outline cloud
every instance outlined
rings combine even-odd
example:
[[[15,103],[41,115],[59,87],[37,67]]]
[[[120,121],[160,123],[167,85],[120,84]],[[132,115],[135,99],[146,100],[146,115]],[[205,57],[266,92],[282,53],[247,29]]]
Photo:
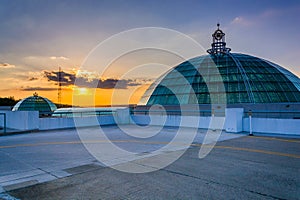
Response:
[[[30,77],[26,80],[30,81],[34,81],[39,79],[35,77],[34,77]]]
[[[232,25],[253,26],[251,25],[260,24],[258,25],[263,24],[267,22],[270,22],[270,20],[276,20],[276,18],[281,17],[285,15],[294,10],[294,8],[290,9],[267,9],[262,12],[258,13],[257,13],[254,15],[242,16],[238,16],[234,18],[231,22]]]
[[[267,9],[269,10],[265,10],[260,16],[263,18],[270,18],[279,16],[283,14],[283,11],[281,10],[271,9]]]
[[[89,78],[85,76],[81,77],[81,76],[76,77],[76,75],[72,73],[68,73],[64,71],[60,72],[60,82],[62,86],[70,86],[75,85],[79,87],[95,88],[106,89],[126,89],[129,87],[133,86],[137,86],[143,84],[144,80],[121,79],[110,78],[106,79],[93,78]],[[54,82],[58,85],[59,79],[59,72],[57,71],[44,71],[44,75],[47,79],[50,82]]]
[[[36,87],[24,87],[26,88],[21,88],[21,91],[54,91],[58,89],[56,88],[50,88]]]
[[[48,71],[56,67],[58,68],[58,66],[66,68],[71,65],[72,65],[71,61],[69,58],[61,56],[60,57],[54,56],[27,56],[22,58],[22,62],[24,66],[26,66],[27,69],[33,70],[36,72],[41,70],[42,69],[48,70]]]
[[[73,85],[75,81],[76,77],[76,75],[72,73],[69,73],[61,71],[62,72],[56,71],[44,71],[44,75],[47,79],[47,80],[51,82],[55,82],[58,83],[59,81],[59,73],[60,75],[60,83],[63,85],[61,86],[66,86]]]
[[[7,63],[0,63],[0,70],[1,68],[4,69],[15,68],[15,65],[14,65]]]
[[[100,88],[105,89],[109,89],[113,88],[118,89],[125,89],[129,87],[130,86],[137,86],[141,84],[134,81],[135,80],[127,79],[120,79],[122,80],[114,79],[107,79],[105,80],[99,80],[97,87]]]
[[[69,58],[61,56],[60,57],[52,56],[48,58],[52,59],[50,60],[69,60]]]
[[[231,24],[235,25],[239,25],[248,26],[252,24],[252,22],[248,20],[241,16],[237,16],[239,17],[235,17],[231,22]]]

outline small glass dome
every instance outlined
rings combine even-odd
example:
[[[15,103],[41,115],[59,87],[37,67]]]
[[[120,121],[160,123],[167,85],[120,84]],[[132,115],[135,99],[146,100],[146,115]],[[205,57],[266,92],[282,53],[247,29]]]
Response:
[[[40,114],[49,114],[53,112],[57,109],[56,105],[51,101],[48,99],[37,95],[39,94],[35,93],[34,92],[33,96],[28,97],[21,100],[13,107],[12,111],[39,111]]]

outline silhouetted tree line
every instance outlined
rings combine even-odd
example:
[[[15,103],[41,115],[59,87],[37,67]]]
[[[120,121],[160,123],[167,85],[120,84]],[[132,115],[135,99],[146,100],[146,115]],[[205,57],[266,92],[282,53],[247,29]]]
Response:
[[[56,103],[54,104],[58,107],[56,108],[69,108],[74,106],[67,104],[60,104]],[[79,106],[75,106],[73,107],[77,107]]]
[[[20,100],[14,100],[16,99],[12,96],[8,97],[1,98],[0,96],[0,106],[13,106]]]

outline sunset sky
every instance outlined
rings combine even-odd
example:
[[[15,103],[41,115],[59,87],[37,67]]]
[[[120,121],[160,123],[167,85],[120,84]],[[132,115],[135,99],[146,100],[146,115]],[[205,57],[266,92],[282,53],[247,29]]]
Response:
[[[82,105],[91,105],[90,98],[97,105],[138,103],[139,98],[150,83],[161,74],[180,61],[172,56],[162,53],[158,55],[157,51],[148,50],[132,53],[113,62],[109,68],[102,65],[103,58],[111,53],[123,48],[122,44],[108,48],[101,55],[97,55],[93,63],[94,68],[85,67],[91,51],[98,45],[112,36],[131,29],[146,27],[158,27],[175,30],[187,35],[197,42],[205,49],[210,48],[211,34],[216,28],[217,21],[221,23],[221,28],[226,34],[227,45],[235,52],[240,52],[264,58],[283,66],[297,75],[300,76],[300,47],[299,43],[300,23],[300,1],[265,0],[259,1],[243,1],[237,0],[217,1],[181,1],[167,0],[163,1],[119,0],[104,1],[102,0],[70,1],[58,0],[0,0],[0,97],[14,96],[17,100],[31,95],[35,92],[57,103],[57,86],[58,67],[62,68],[62,103],[71,104],[74,95],[78,98],[75,103],[79,104],[82,99]],[[75,78],[80,84],[74,86]],[[206,51],[199,51],[200,56]]]

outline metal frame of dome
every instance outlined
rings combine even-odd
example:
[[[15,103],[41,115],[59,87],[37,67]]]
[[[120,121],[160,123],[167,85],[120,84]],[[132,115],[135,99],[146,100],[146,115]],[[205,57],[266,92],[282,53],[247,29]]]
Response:
[[[41,115],[45,114],[49,114],[53,112],[57,109],[56,105],[51,101],[48,99],[44,97],[38,96],[38,94],[34,92],[33,96],[28,97],[21,100],[13,107],[12,111],[39,111],[40,116]]]
[[[180,64],[166,73],[148,88],[142,97],[139,104],[154,105],[152,104],[171,105],[186,104],[211,104],[211,97],[216,98],[213,103],[221,103],[233,104],[250,103],[254,104],[259,103],[291,103],[300,102],[300,79],[296,76],[284,68],[278,65],[266,60],[252,56],[238,53],[230,53],[230,48],[226,48],[225,35],[219,28],[219,23],[218,28],[213,35],[212,49],[208,50],[209,55],[205,55],[193,58]],[[187,88],[191,88],[195,91],[191,91]],[[197,95],[189,95],[192,93]]]

